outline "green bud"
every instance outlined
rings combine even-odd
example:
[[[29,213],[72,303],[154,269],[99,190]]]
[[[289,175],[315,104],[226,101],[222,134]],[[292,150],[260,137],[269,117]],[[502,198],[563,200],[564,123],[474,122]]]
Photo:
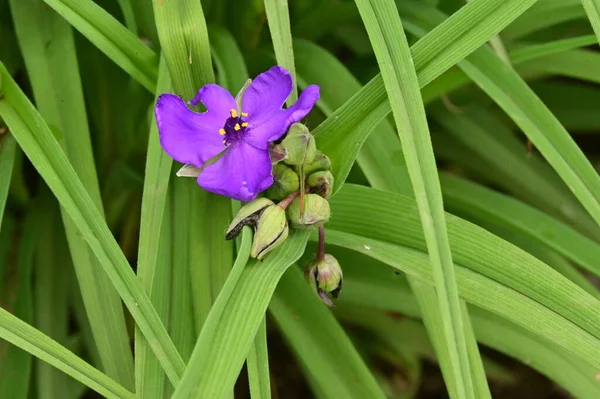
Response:
[[[308,186],[312,189],[312,192],[317,194],[321,196],[326,199],[330,197],[332,193],[334,180],[333,175],[328,171],[319,171],[313,173],[309,175],[306,181]]]
[[[313,161],[309,163],[304,166],[304,171],[307,176],[317,171],[325,171],[330,170],[331,166],[331,162],[329,158],[324,154],[318,150]]]
[[[299,190],[299,177],[291,168],[283,164],[277,164],[273,166],[273,171],[274,183],[269,188],[266,193],[267,197],[273,200],[281,200],[294,192]]]
[[[307,265],[305,270],[305,274],[310,283],[311,286],[323,302],[329,306],[333,306],[333,303],[330,297],[337,298],[342,288],[343,278],[342,270],[337,260],[331,254],[325,254],[323,260],[316,260]]]
[[[296,123],[291,125],[285,138],[281,143],[281,146],[287,150],[288,158],[283,161],[289,165],[300,165],[312,162],[316,154],[316,143],[314,138],[306,126],[299,123]]]
[[[269,206],[274,205],[272,201],[266,198],[257,198],[243,206],[232,221],[226,233],[226,239],[229,240],[233,239],[238,236],[244,226],[249,225],[255,226],[262,212]]]
[[[300,213],[300,197],[296,198],[288,207],[288,216],[293,228],[308,228],[320,226],[327,222],[330,216],[330,207],[328,201],[316,194],[308,194],[304,196],[304,211],[302,215]]]
[[[262,260],[264,256],[282,243],[287,239],[289,231],[284,209],[276,205],[270,205],[263,211],[258,220],[251,250],[251,257]]]

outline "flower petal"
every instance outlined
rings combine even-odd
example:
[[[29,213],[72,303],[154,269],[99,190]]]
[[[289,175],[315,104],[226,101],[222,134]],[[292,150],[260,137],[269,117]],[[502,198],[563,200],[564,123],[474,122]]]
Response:
[[[279,66],[274,66],[267,71],[258,75],[252,82],[243,95],[242,104],[242,111],[248,114],[250,118],[259,122],[265,119],[273,112],[281,109],[292,90],[293,81],[291,76],[287,70]]]
[[[219,130],[223,125],[225,120],[211,110],[204,113],[196,113],[187,108],[186,104],[178,96],[170,94],[164,94],[158,97],[155,112],[162,147],[171,157],[177,161],[200,167],[209,159],[215,156],[225,148]]]
[[[251,144],[256,147],[262,149],[268,148],[268,143],[279,139],[286,133],[290,125],[299,121],[309,113],[319,98],[320,94],[319,86],[313,85],[309,85],[301,94],[297,102],[290,107],[284,110],[273,110],[263,121],[256,121],[250,113],[248,120],[249,125],[244,142]]]
[[[234,98],[227,90],[222,87],[215,84],[207,84],[201,88],[193,99],[188,103],[196,107],[201,101],[209,112],[222,120],[223,125],[226,120],[230,115],[230,110],[233,109],[237,110],[237,106]]]
[[[204,169],[198,177],[197,181],[199,185],[208,191],[242,201],[249,201],[255,198],[257,194],[265,190],[273,184],[272,167],[268,152],[241,142],[232,145],[218,161]]]

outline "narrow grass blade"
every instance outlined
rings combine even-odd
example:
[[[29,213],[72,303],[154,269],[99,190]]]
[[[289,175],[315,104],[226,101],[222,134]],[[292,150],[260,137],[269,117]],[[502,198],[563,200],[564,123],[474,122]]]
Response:
[[[132,3],[132,0],[117,0],[122,11],[126,26],[132,33],[137,34],[138,29],[135,15]]]
[[[171,76],[175,92],[187,99],[191,99],[202,85],[214,82],[214,75],[211,62],[211,57],[207,30],[201,3],[191,0],[179,0],[171,1],[153,0],[153,6],[155,17],[155,21],[163,53]]]
[[[2,80],[3,97],[0,101],[0,114],[4,119],[22,148],[54,193],[92,249],[140,328],[150,343],[170,379],[177,382],[185,367],[157,314],[98,210],[62,151],[45,122],[8,74],[5,68],[0,63],[0,76]]]
[[[384,398],[385,396],[369,369],[329,310],[324,306],[306,282],[299,267],[295,266],[288,270],[282,278],[269,307],[271,313],[305,371],[317,386],[323,398]]]
[[[16,22],[17,34],[38,108],[43,118],[62,133],[61,143],[72,165],[101,214],[103,209],[92,149],[73,35],[69,24],[44,4],[37,1],[26,0],[22,1],[11,1],[11,9]],[[117,293],[98,263],[93,253],[79,234],[75,225],[63,210],[63,218],[73,262],[96,344],[102,361],[102,365],[107,374],[129,389],[133,389],[133,361],[121,303]]]
[[[25,323],[33,323],[33,303],[32,280],[34,255],[39,236],[37,224],[41,218],[40,209],[29,212],[23,224],[21,233],[16,242],[18,247],[16,260],[11,271],[15,277],[15,281],[4,289],[2,293],[7,308],[11,309],[13,314]],[[29,390],[33,373],[31,355],[18,346],[4,344],[8,347],[3,348],[3,366],[0,370],[0,397],[20,399],[25,399],[29,397]],[[0,329],[5,325],[0,324]]]
[[[247,359],[247,365],[251,398],[254,399],[271,399],[270,377],[268,357],[266,322],[266,318],[264,318],[258,329],[252,345],[249,351]]]
[[[0,337],[50,364],[81,382],[92,389],[108,398],[123,399],[134,399],[136,396],[108,377],[45,335],[9,313],[3,309],[0,309]]]
[[[16,150],[16,143],[13,137],[10,133],[5,133],[5,135],[0,136],[0,227],[1,229],[4,212],[10,186]]]
[[[592,35],[587,35],[583,36],[564,39],[538,44],[534,44],[518,47],[510,52],[510,60],[514,63],[518,63],[530,60],[536,58],[563,52],[569,50],[591,45],[597,42],[596,36]]]
[[[39,238],[36,248],[34,294],[35,326],[43,333],[49,336],[62,345],[67,344],[69,323],[68,314],[69,308],[68,297],[70,279],[64,277],[71,272],[67,243],[60,217],[59,209],[49,190],[46,187],[40,199],[40,214],[38,222]],[[36,377],[37,397],[41,399],[60,399],[70,397],[69,390],[73,388],[74,381],[64,374],[39,358],[36,363]],[[79,388],[84,387],[78,384]]]
[[[172,260],[171,269],[172,275],[170,319],[169,328],[170,336],[186,364],[192,351],[197,332],[194,328],[194,318],[192,298],[192,283],[190,279],[190,268],[192,261],[190,250],[195,238],[192,234],[193,229],[188,221],[190,217],[190,207],[193,190],[198,190],[196,182],[192,179],[177,178],[171,186],[172,224]],[[206,295],[206,290],[201,294]]]
[[[368,0],[357,0],[357,4],[376,54],[402,145],[409,174],[417,202],[433,270],[445,341],[450,357],[454,376],[457,398],[475,398],[475,389],[467,349],[466,334],[455,280],[453,263],[447,236],[442,197],[428,128],[414,64],[401,22],[393,1],[375,3]]]
[[[485,227],[498,225],[516,231],[520,231],[535,239],[538,245],[550,247],[597,276],[600,276],[600,265],[598,261],[600,257],[600,245],[575,231],[571,227],[552,218],[536,209],[509,197],[455,176],[444,174],[441,178],[444,197],[448,210],[459,216],[468,215],[481,226]]]
[[[285,68],[291,75],[294,83],[292,91],[287,101],[288,106],[296,102],[298,97],[296,85],[296,75],[291,31],[290,26],[290,20],[288,8],[288,0],[264,0],[267,19],[275,54],[277,60],[277,64]]]
[[[157,126],[153,117],[149,133],[143,194],[142,198],[140,232],[137,271],[137,276],[161,318],[162,322],[166,325],[169,318],[171,275],[170,245],[171,247],[170,216],[165,218],[168,187],[171,172],[172,160],[164,151],[160,145]],[[136,328],[135,335],[136,391],[139,396],[150,399],[155,398],[162,398],[165,384],[165,377],[160,365],[140,330]],[[157,95],[170,90],[171,81],[163,58],[159,69],[159,79],[157,83]]]
[[[157,79],[158,56],[147,47],[130,31],[94,2],[90,0],[43,0],[87,38],[111,59],[149,90],[154,91]]]
[[[284,243],[261,262],[253,262],[244,270],[248,252],[244,252],[244,257],[239,256],[234,268],[207,318],[181,383],[177,387],[172,399],[220,397],[231,391],[256,334],[277,284],[283,273],[303,254],[308,236],[306,232],[294,232]],[[245,312],[237,312],[241,305]],[[198,370],[211,370],[199,374]],[[222,363],[223,357],[229,360]]]

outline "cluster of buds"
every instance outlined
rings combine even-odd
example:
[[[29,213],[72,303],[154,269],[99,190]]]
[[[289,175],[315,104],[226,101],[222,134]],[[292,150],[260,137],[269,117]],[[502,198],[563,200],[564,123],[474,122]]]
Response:
[[[329,296],[337,297],[342,285],[342,274],[340,266],[333,256],[324,253],[324,224],[329,220],[330,214],[329,198],[333,190],[334,179],[330,170],[331,163],[328,157],[317,149],[314,137],[305,125],[297,123],[292,125],[282,141],[272,145],[270,152],[273,168],[274,183],[265,193],[265,197],[258,198],[244,205],[234,219],[226,232],[226,239],[234,239],[245,225],[254,227],[255,232],[250,256],[260,260],[286,240],[290,229],[319,229],[319,251],[316,259],[307,266],[306,275],[315,291],[324,302],[330,306],[332,302]]]

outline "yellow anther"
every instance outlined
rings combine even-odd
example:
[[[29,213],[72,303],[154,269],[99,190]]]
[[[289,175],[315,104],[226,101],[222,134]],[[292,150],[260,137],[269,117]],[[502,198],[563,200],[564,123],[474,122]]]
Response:
[[[224,128],[220,128],[222,129],[219,129],[219,134],[221,135],[225,135],[226,133],[225,129]]]
[[[237,111],[235,109],[231,109],[230,112],[231,117],[235,117],[234,118],[238,116]]]
[[[248,116],[248,113],[244,112],[243,113],[242,111],[241,116],[246,117]]]
[[[239,131],[241,128],[239,124],[237,122],[234,127],[235,132],[236,131]]]
[[[247,127],[248,126],[248,122],[244,122],[240,125],[243,127]]]

